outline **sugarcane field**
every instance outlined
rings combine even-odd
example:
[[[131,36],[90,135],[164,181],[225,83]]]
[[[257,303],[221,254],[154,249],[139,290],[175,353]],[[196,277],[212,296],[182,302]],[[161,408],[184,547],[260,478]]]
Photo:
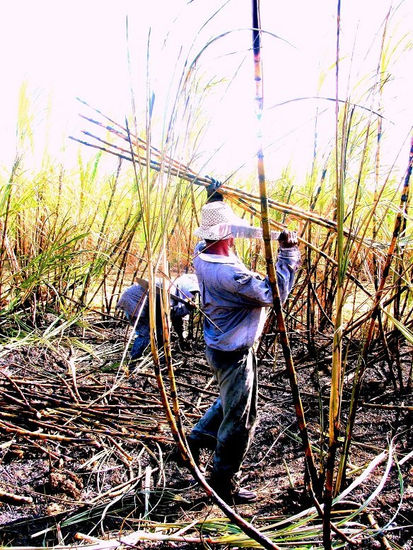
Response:
[[[84,548],[88,550],[145,549],[413,549],[413,231],[410,187],[413,164],[413,34],[413,5],[406,0],[348,0],[280,3],[272,0],[183,0],[63,2],[17,0],[6,10],[0,39],[7,54],[1,118],[0,213],[0,548],[27,550]]]

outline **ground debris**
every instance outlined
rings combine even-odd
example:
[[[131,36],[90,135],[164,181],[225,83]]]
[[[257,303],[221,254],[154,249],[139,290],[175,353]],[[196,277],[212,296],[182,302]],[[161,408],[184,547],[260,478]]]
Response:
[[[68,365],[69,350],[62,348],[55,350],[35,348],[12,351],[0,360],[0,501],[4,502],[0,510],[0,544],[31,545],[45,541],[49,544],[76,544],[75,533],[86,532],[99,536],[103,527],[107,533],[142,527],[142,519],[163,523],[201,520],[211,513],[216,516],[221,511],[213,507],[187,471],[169,460],[174,447],[154,376],[150,357],[144,357],[138,365],[122,365],[122,351],[117,344],[118,334],[107,329],[105,358],[89,356],[82,351],[77,357],[71,349],[71,369]],[[246,517],[265,518],[287,517],[312,506],[305,489],[304,462],[288,385],[279,359],[276,370],[269,360],[260,363],[260,421],[253,444],[246,458],[241,477],[242,485],[258,489],[259,501],[241,510]],[[407,456],[411,447],[409,396],[397,396],[383,381],[367,380],[362,403],[368,403],[357,423],[350,461],[352,470],[348,476],[349,484],[371,460],[387,447],[389,438],[393,436],[398,460]],[[203,348],[173,351],[174,364],[183,424],[189,429],[214,399],[217,390],[205,361]],[[411,516],[411,462],[407,461],[400,467],[406,483],[402,500],[397,470],[393,471],[372,509],[376,523],[382,527],[394,516],[389,540],[408,545]],[[319,371],[320,393],[313,387],[315,365],[298,370],[311,441],[320,443],[318,402],[328,403],[328,377],[324,371]],[[379,469],[351,497],[361,503],[375,488],[383,472]],[[146,547],[170,547],[166,541],[160,543],[148,540],[144,543]],[[208,452],[203,457],[205,468],[210,468],[211,458]],[[175,542],[173,547],[185,548],[184,543]],[[375,548],[373,542],[362,547]],[[346,390],[345,399],[351,394]]]

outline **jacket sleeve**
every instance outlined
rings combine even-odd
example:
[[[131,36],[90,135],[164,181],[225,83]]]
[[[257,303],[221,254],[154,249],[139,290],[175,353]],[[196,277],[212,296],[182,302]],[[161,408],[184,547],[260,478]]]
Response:
[[[265,307],[270,305],[273,303],[271,287],[267,278],[263,279],[259,279],[254,273],[241,271],[235,273],[233,277],[234,292],[240,299],[240,303],[245,306],[258,307]]]
[[[253,307],[262,306],[268,306],[273,304],[273,300],[271,288],[269,281],[267,277],[263,280],[257,278],[254,274],[241,272],[234,275],[235,290],[236,294],[242,298],[245,303]],[[301,262],[301,256],[298,247],[286,249],[280,248],[279,250],[276,267],[277,280],[281,303],[285,302],[293,287],[296,272]]]
[[[284,303],[290,293],[294,283],[295,274],[301,262],[301,255],[297,246],[292,248],[280,248],[279,251],[276,266],[277,280],[280,296],[281,303]]]

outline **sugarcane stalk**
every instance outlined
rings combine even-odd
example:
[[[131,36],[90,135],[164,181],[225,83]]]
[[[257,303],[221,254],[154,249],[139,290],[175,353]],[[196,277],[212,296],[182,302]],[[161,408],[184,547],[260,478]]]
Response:
[[[33,497],[27,497],[23,495],[19,495],[4,491],[4,490],[0,489],[0,502],[16,506],[28,505],[33,503]]]
[[[290,384],[299,429],[304,449],[307,469],[309,475],[316,494],[318,494],[319,482],[307,429],[304,411],[299,391],[295,369],[283,314],[272,251],[267,192],[265,175],[263,147],[261,141],[261,131],[260,124],[262,119],[263,103],[262,65],[261,54],[261,29],[259,7],[259,0],[252,0],[252,33],[254,64],[254,70],[258,131],[257,165],[261,204],[261,221],[268,278],[271,285],[273,300],[273,308],[277,321],[277,325],[286,365],[286,369]]]
[[[147,261],[149,280],[149,294],[148,298],[149,308],[150,330],[150,341],[155,375],[160,393],[163,406],[174,437],[179,437],[177,428],[174,417],[171,411],[160,367],[160,361],[156,337],[156,332],[155,328],[156,322],[156,301],[155,278],[153,267],[152,252],[152,245],[150,237],[150,221],[148,217],[149,211],[149,196],[142,197],[141,205],[143,213],[146,247]],[[130,152],[135,173],[135,178],[138,183],[138,172],[136,166],[132,141],[130,137]],[[145,186],[143,186],[143,192],[148,191],[148,173],[147,176],[147,181]],[[149,122],[147,125],[147,133],[149,136],[150,127]],[[143,208],[145,204],[147,208]]]
[[[308,280],[307,290],[306,309],[306,330],[307,334],[308,350],[310,354],[314,354],[316,349],[315,344],[315,312],[314,301],[315,293],[311,278],[309,275]],[[307,247],[306,254],[307,272],[310,273],[311,271],[312,259],[311,249]],[[312,241],[312,237],[311,232],[312,227],[311,224],[308,224],[307,231],[307,241]]]
[[[3,278],[3,268],[5,260],[6,255],[13,272],[16,274],[21,270],[13,248],[10,244],[8,234],[8,228],[11,205],[11,199],[14,181],[20,162],[20,158],[16,157],[8,183],[5,187],[4,195],[5,201],[4,208],[0,222],[1,237],[0,238],[0,307],[1,303]]]
[[[157,376],[158,386],[161,392],[162,401],[167,403],[166,410],[169,423],[175,440],[182,455],[194,477],[205,490],[212,497],[227,516],[232,521],[236,524],[248,535],[268,550],[279,550],[279,547],[276,545],[267,537],[239,515],[224,501],[217,494],[210,486],[196,464],[187,445],[183,426],[181,418],[176,382],[173,368],[169,334],[169,315],[165,312],[169,312],[168,297],[166,290],[166,284],[164,289],[163,306],[162,304],[163,314],[162,319],[163,323],[165,360],[167,365],[171,389],[170,393],[174,415],[172,415],[167,396],[161,370],[157,368]],[[166,257],[164,249],[164,259]]]
[[[401,283],[403,274],[403,266],[405,255],[405,246],[399,244],[399,253],[397,259],[396,273],[398,278],[397,279],[396,292],[394,304],[394,317],[400,321],[401,316],[401,311],[400,302],[402,291]],[[403,393],[404,387],[403,374],[400,359],[400,346],[399,348],[400,330],[395,326],[395,342],[394,346],[398,377],[400,389]],[[405,237],[407,228],[407,215],[402,219],[401,234]],[[410,201],[410,196],[408,195],[405,202],[405,206],[406,212],[408,212]],[[405,305],[407,304],[407,299]]]
[[[337,261],[338,265],[337,274],[336,303],[332,357],[332,363],[331,386],[329,408],[329,438],[328,451],[325,472],[324,505],[323,530],[323,543],[326,550],[331,550],[331,511],[333,495],[333,483],[335,460],[338,441],[341,403],[341,396],[340,392],[342,376],[342,313],[344,293],[344,279],[346,268],[346,260],[343,255],[344,245],[344,234],[343,230],[344,214],[344,193],[345,163],[344,150],[345,134],[344,129],[346,116],[343,117],[343,126],[341,138],[341,149],[339,149],[339,105],[338,101],[339,73],[340,31],[341,0],[338,0],[337,7],[336,48],[336,97],[335,120],[336,129],[335,150],[336,207],[337,227],[338,231],[336,245]],[[345,104],[345,112],[347,112],[347,104]]]
[[[34,432],[21,428],[15,427],[10,422],[0,421],[0,428],[9,433],[14,433],[21,436],[28,437],[36,439],[48,440],[52,440],[62,442],[71,442],[79,440],[77,437],[69,437],[61,435],[55,434],[50,434],[39,432]]]
[[[180,413],[170,347],[168,316],[165,312],[168,307],[167,298],[161,302],[163,313],[162,319],[165,341],[164,340],[165,360],[167,364],[171,387],[171,395],[173,403],[173,409],[171,409],[161,369],[154,324],[156,314],[155,307],[155,281],[151,251],[151,245],[149,231],[149,223],[147,223],[146,245],[149,276],[149,306],[151,330],[151,349],[155,374],[164,409],[172,434],[179,449],[193,475],[198,482],[215,501],[231,521],[235,523],[250,537],[269,550],[278,550],[278,546],[239,515],[224,501],[218,495],[209,485],[200,471],[194,460],[186,443],[184,431],[180,417]],[[132,143],[130,143],[132,160],[134,157]],[[135,171],[135,177],[137,178],[136,164],[133,159]],[[147,123],[147,135],[151,126]],[[146,162],[148,166],[151,160],[147,158]]]
[[[186,442],[184,430],[180,412],[177,387],[174,370],[172,362],[172,356],[170,338],[170,313],[169,293],[165,283],[162,285],[161,302],[162,322],[165,360],[168,372],[170,387],[170,396],[172,403],[172,409],[174,417],[176,433],[174,433],[174,437],[179,447],[184,449],[184,457],[189,457],[190,452]],[[166,255],[166,239],[164,233],[163,238],[162,254],[163,266],[163,272],[167,273],[168,269]],[[159,376],[163,377],[161,371]]]
[[[171,167],[184,173],[191,174],[196,178],[196,175],[189,166],[175,160],[160,150],[151,145],[150,148],[150,158],[156,157],[154,158],[162,159],[163,163]],[[79,116],[89,122],[96,125],[128,143],[128,138],[127,129],[119,125],[117,125],[119,129],[114,128],[101,123],[101,122],[83,115]],[[145,140],[142,139],[133,134],[130,134],[133,146],[137,148],[136,155],[140,156],[140,149],[145,154],[147,150],[147,146]],[[98,137],[86,131],[83,131],[84,134],[115,148],[119,148],[122,152],[123,148],[115,146],[113,143],[107,142]],[[160,160],[156,163],[160,165]]]
[[[399,209],[396,215],[392,238],[389,246],[374,302],[370,312],[370,320],[364,345],[362,350],[360,368],[353,386],[349,416],[347,423],[345,439],[337,480],[337,488],[343,487],[345,482],[345,470],[349,453],[356,414],[357,406],[359,400],[363,378],[367,365],[367,360],[374,332],[377,316],[382,307],[381,303],[384,292],[385,284],[389,274],[400,231],[403,226],[403,221],[407,216],[407,207],[409,203],[410,180],[413,164],[413,136],[411,141],[408,166],[406,172],[402,189]]]
[[[376,72],[378,100],[378,104],[377,111],[380,113],[382,109],[383,77],[385,73],[384,60],[384,48],[389,18],[392,8],[390,7],[385,18],[384,26],[382,36],[380,54]],[[383,124],[382,117],[377,117],[377,139],[375,161],[374,203],[378,203],[379,194],[378,190],[380,174],[381,152],[381,141],[383,129]],[[386,339],[384,332],[381,312],[377,311],[377,321],[379,328],[379,332],[383,342],[390,374],[394,389],[396,390],[397,386],[392,366],[392,362]],[[373,267],[373,273],[375,290],[377,291],[379,283],[379,265],[374,254],[372,259]],[[373,216],[372,239],[376,240],[379,228],[376,215]]]

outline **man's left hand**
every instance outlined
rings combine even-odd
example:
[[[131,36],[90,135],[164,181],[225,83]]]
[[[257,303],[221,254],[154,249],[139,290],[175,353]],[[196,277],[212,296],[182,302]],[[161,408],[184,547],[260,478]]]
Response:
[[[292,231],[284,229],[280,234],[278,238],[278,241],[281,248],[291,248],[297,246],[298,242],[298,236],[296,231]]]

